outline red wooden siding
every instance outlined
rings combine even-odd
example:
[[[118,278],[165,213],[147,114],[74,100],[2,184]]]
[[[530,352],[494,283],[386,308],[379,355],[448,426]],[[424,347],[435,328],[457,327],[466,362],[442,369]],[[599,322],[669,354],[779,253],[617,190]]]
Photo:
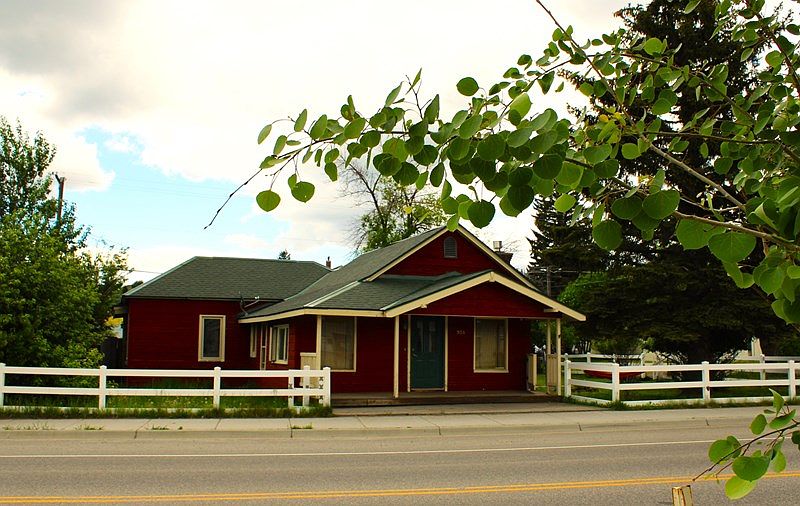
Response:
[[[356,371],[352,372],[332,372],[332,393],[345,392],[393,392],[394,320],[382,318],[357,318]]]
[[[228,369],[251,369],[259,367],[257,360],[249,358],[249,327],[238,324],[237,317],[240,309],[238,301],[208,301],[145,299],[129,299],[128,304],[128,313],[126,319],[128,346],[128,367],[135,368],[178,369],[208,369],[218,366]],[[225,315],[225,343],[224,362],[198,361],[199,334],[199,315]]]
[[[451,272],[469,273],[492,269],[507,275],[506,267],[492,259],[470,241],[459,234],[448,232],[437,238],[390,269],[386,274],[397,275],[410,275],[435,276]],[[443,241],[447,237],[453,237],[457,244],[457,258],[445,258]]]
[[[524,390],[526,386],[525,358],[530,349],[530,322],[522,319],[512,318],[508,320],[508,355],[507,372],[474,372],[474,318],[468,317],[449,317],[448,322],[448,391],[511,390]]]
[[[545,306],[498,283],[487,282],[428,304],[426,309],[415,309],[414,314],[466,316],[490,316],[528,318],[553,318],[553,314],[544,312]]]

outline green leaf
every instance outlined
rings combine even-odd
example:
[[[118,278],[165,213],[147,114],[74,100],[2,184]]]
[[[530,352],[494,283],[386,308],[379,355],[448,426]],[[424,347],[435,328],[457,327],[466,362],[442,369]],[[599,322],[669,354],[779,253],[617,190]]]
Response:
[[[725,231],[727,232],[715,235],[709,239],[708,246],[714,256],[725,262],[737,263],[747,258],[754,249],[756,245],[756,240],[754,236],[737,232]]]
[[[720,439],[711,444],[708,451],[709,460],[713,463],[719,463],[729,459],[731,454],[736,449],[729,439]]]
[[[521,119],[526,115],[530,111],[531,107],[531,101],[529,96],[527,92],[523,92],[512,100],[509,109],[518,113]]]
[[[259,207],[266,212],[269,212],[277,208],[280,203],[281,198],[278,194],[271,190],[266,190],[259,193],[256,198],[256,201]]]
[[[509,134],[507,139],[507,143],[510,147],[514,148],[519,147],[525,144],[530,138],[534,130],[533,128],[529,127],[525,127],[514,131]]]
[[[556,154],[550,153],[542,156],[535,161],[533,165],[533,172],[539,177],[543,179],[553,179],[560,173],[563,163],[563,158]]]
[[[800,266],[794,265],[792,265],[787,268],[786,272],[788,276],[792,279],[800,279]]]
[[[769,65],[775,69],[779,69],[783,63],[783,57],[780,51],[774,50],[765,55],[765,60]]]
[[[389,106],[393,104],[397,98],[402,88],[402,83],[400,83],[397,87],[392,90],[387,96],[385,100],[385,106]]]
[[[664,45],[658,38],[652,37],[647,40],[644,44],[644,49],[647,54],[652,55],[660,54],[664,50]]]
[[[575,164],[568,162],[562,164],[560,172],[556,177],[556,181],[561,184],[573,188],[579,183],[583,174],[583,168]]]
[[[744,480],[737,476],[733,476],[726,482],[725,491],[727,497],[733,500],[742,498],[749,494],[755,488],[755,483],[750,481]]]
[[[693,12],[699,4],[701,0],[693,0],[689,1],[684,9],[684,14],[689,14]]]
[[[465,96],[472,96],[478,91],[479,87],[477,82],[474,78],[470,77],[465,77],[458,81],[456,87],[459,92],[460,93]]]
[[[638,147],[636,143],[625,143],[622,147],[622,153],[623,157],[630,160],[638,158],[641,154]]]
[[[471,223],[478,228],[482,228],[488,225],[493,219],[495,212],[495,208],[492,203],[481,199],[480,201],[471,203],[468,210],[468,217]]]
[[[770,389],[773,396],[773,408],[776,414],[781,411],[785,404],[785,400],[781,394],[772,389]]]
[[[611,206],[611,210],[614,215],[625,220],[631,220],[637,216],[641,212],[642,206],[642,200],[636,196],[632,196],[627,198],[620,198],[614,201]]]
[[[276,140],[273,150],[273,155],[278,156],[286,145],[287,139],[287,135],[280,135]]]
[[[612,250],[617,248],[622,242],[621,226],[616,221],[610,220],[604,220],[592,228],[592,237],[597,245],[606,250]]]
[[[479,142],[477,146],[477,153],[480,158],[489,161],[494,161],[501,156],[502,156],[505,150],[505,142],[500,134],[491,134]]]
[[[671,111],[672,106],[667,100],[663,98],[658,98],[651,108],[651,112],[656,115],[662,115],[667,113]]]
[[[301,202],[308,202],[313,196],[315,191],[315,187],[312,183],[303,181],[298,181],[291,189],[291,193],[293,197],[297,200]]]
[[[594,166],[594,171],[598,178],[610,178],[614,177],[618,174],[620,166],[619,161],[615,159],[608,159]]]
[[[680,220],[676,229],[676,234],[679,241],[685,250],[693,250],[705,247],[708,243],[709,236],[703,223],[693,220],[683,219]]]
[[[261,163],[259,167],[263,169],[269,168],[279,164],[281,161],[277,158],[273,156],[267,156]]]
[[[562,194],[554,203],[554,208],[561,213],[565,213],[574,206],[577,201],[576,198],[569,194]]]
[[[525,209],[532,203],[535,196],[535,190],[530,186],[525,185],[521,186],[510,186],[505,196],[507,200],[518,214]],[[501,205],[501,209],[505,212],[504,206]]]
[[[326,133],[328,120],[326,115],[323,114],[314,124],[311,129],[309,133],[310,137],[314,140],[317,140],[323,137]]]
[[[594,88],[592,84],[588,82],[584,82],[580,84],[579,88],[578,88],[580,92],[587,96],[592,96],[594,92]]]
[[[334,182],[338,180],[338,169],[335,163],[329,162],[324,165],[324,171],[331,181]]]
[[[587,162],[593,165],[597,164],[608,158],[612,154],[612,149],[611,145],[604,144],[597,146],[590,146],[583,150],[584,157]]]
[[[788,413],[781,416],[775,418],[769,422],[769,427],[775,430],[779,430],[789,426],[793,423],[796,412],[797,411],[793,410]]]
[[[273,125],[270,123],[263,127],[261,131],[259,132],[258,137],[258,144],[260,144],[267,138],[271,131]]]
[[[298,116],[294,124],[294,132],[298,132],[302,131],[305,126],[307,119],[308,114],[307,109],[304,109]]]
[[[521,166],[514,169],[509,173],[508,180],[510,185],[515,186],[519,186],[528,185],[531,180],[533,173],[531,168],[527,166]]]
[[[770,463],[770,459],[762,456],[740,456],[733,460],[732,469],[736,476],[746,481],[755,481],[761,478],[767,472]]]
[[[432,100],[429,105],[425,108],[424,115],[423,114],[424,119],[427,123],[432,124],[435,122],[439,115],[440,105],[440,101],[438,93]]]
[[[759,435],[763,432],[766,427],[767,423],[766,417],[762,414],[758,414],[750,424],[750,428],[751,432],[755,435]]]
[[[458,134],[460,138],[464,139],[468,139],[475,135],[480,129],[481,123],[483,118],[479,113],[468,118],[459,128]]]
[[[445,168],[443,163],[438,163],[432,170],[430,174],[430,181],[433,186],[438,187],[440,186],[444,178]]]
[[[358,138],[361,134],[366,125],[366,119],[362,117],[356,117],[345,127],[344,132],[345,137],[349,139],[353,139]]]
[[[676,190],[665,190],[658,191],[647,196],[642,203],[642,208],[647,215],[656,220],[662,220],[671,215],[677,208],[680,201],[680,193]]]
[[[469,154],[470,146],[470,139],[456,138],[452,140],[450,144],[448,150],[448,157],[452,160],[460,160],[464,158]]]
[[[774,457],[772,458],[771,465],[773,472],[779,473],[786,469],[786,458],[781,450],[776,450]]]

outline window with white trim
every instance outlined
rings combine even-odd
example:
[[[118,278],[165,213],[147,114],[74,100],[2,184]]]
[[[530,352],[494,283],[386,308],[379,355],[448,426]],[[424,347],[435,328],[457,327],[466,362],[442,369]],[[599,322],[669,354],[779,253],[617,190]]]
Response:
[[[280,364],[288,364],[288,351],[289,329],[289,325],[282,325],[280,326],[273,326],[270,330],[270,362]]]
[[[251,325],[250,328],[249,354],[249,358],[256,358],[258,353],[259,340],[258,337],[258,325]]]
[[[321,367],[329,367],[333,370],[344,371],[355,371],[356,321],[355,317],[335,317],[321,317]]]
[[[200,361],[224,361],[225,333],[225,315],[201,315],[199,325],[199,351],[198,356]]]
[[[475,371],[507,371],[507,319],[485,319],[475,318],[475,325],[474,341],[475,351]]]

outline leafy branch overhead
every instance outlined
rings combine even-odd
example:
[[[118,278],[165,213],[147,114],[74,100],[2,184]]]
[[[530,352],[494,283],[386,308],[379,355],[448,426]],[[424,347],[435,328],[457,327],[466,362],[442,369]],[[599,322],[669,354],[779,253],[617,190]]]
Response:
[[[336,181],[341,159],[359,160],[402,185],[434,186],[451,228],[464,218],[479,228],[489,224],[498,211],[513,217],[530,207],[536,195],[554,197],[556,209],[573,220],[591,219],[595,243],[608,250],[621,245],[624,222],[630,222],[645,240],[652,240],[657,229],[676,226],[676,237],[686,249],[708,248],[740,287],[757,285],[774,299],[773,310],[787,322],[800,322],[800,267],[798,263],[800,224],[800,86],[797,38],[800,27],[764,10],[764,0],[728,0],[711,3],[718,30],[744,46],[740,62],[754,67],[758,79],[743,87],[729,86],[729,62],[703,60],[681,63],[679,49],[656,37],[642,38],[623,28],[595,39],[581,41],[570,26],[564,26],[537,0],[556,25],[549,43],[537,58],[525,54],[494,83],[484,84],[469,76],[457,81],[456,90],[465,97],[465,107],[446,117],[440,109],[440,96],[420,97],[420,73],[395,87],[378,110],[364,113],[349,96],[336,115],[322,115],[312,120],[305,109],[289,122],[292,130],[277,137],[260,167],[272,180],[256,199],[265,212],[278,207],[281,189],[274,187],[279,172],[290,169],[289,191],[296,200],[309,201],[315,187],[302,176],[312,163]],[[553,109],[536,109],[539,95],[563,91],[566,86],[575,86],[600,113],[578,113],[575,118],[560,117]],[[660,169],[649,178],[621,173],[619,160],[636,160],[647,155],[660,161]],[[711,105],[682,120],[675,113],[678,100],[690,96]],[[678,180],[694,180],[695,193],[673,183]],[[272,123],[260,132],[258,142],[265,142],[272,130]],[[684,10],[690,16],[701,2],[692,0]]]

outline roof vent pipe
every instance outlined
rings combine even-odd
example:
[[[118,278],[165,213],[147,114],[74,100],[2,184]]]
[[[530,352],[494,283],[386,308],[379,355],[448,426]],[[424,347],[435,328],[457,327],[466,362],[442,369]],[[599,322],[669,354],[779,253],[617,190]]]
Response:
[[[331,259],[328,255],[325,265],[328,269],[331,269],[332,266]]]

